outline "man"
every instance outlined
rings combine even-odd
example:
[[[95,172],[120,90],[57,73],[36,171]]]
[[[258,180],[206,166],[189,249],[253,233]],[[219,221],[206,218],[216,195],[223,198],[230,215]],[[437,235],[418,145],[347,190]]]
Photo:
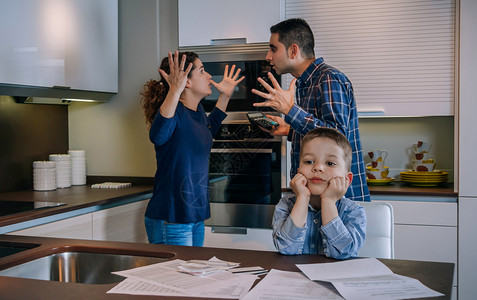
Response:
[[[265,102],[255,103],[255,107],[271,107],[286,117],[268,116],[280,124],[271,130],[263,129],[274,135],[288,135],[288,139],[292,142],[291,157],[291,179],[296,175],[299,162],[300,145],[302,137],[310,130],[319,127],[335,128],[345,135],[349,141],[353,150],[352,166],[351,170],[354,176],[353,181],[345,196],[356,201],[370,201],[369,191],[366,182],[365,168],[359,134],[357,110],[351,82],[342,72],[324,63],[323,58],[315,59],[314,48],[314,37],[310,27],[304,19],[287,19],[275,25],[270,28],[271,35],[269,45],[270,49],[267,54],[266,58],[279,75],[290,73],[295,77],[292,81],[288,90],[283,90],[273,76],[269,73],[273,88],[262,79],[258,78],[259,82],[268,90],[269,94],[255,90],[251,91],[267,100]],[[296,95],[296,103],[293,102]]]

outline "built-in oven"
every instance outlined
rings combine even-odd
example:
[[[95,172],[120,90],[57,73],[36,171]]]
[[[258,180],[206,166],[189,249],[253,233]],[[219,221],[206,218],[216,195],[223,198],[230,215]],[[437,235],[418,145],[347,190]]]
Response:
[[[269,48],[269,43],[258,43],[256,44],[199,46],[184,48],[180,51],[193,51],[198,53],[206,71],[211,75],[213,80],[218,82],[222,80],[226,64],[241,69],[241,75],[246,77],[236,88],[230,100],[226,111],[228,115],[214,139],[210,157],[209,172],[209,187],[211,214],[211,218],[205,221],[206,225],[211,227],[211,232],[241,233],[245,234],[248,228],[271,228],[271,224],[274,208],[281,197],[282,187],[286,186],[284,177],[286,161],[285,138],[271,136],[250,123],[246,116],[246,112],[257,111],[263,111],[267,114],[277,114],[273,109],[253,107],[253,103],[265,100],[252,93],[252,89],[266,91],[257,80],[258,76],[271,84],[268,73],[272,73],[280,85],[282,77],[277,75],[265,58]],[[216,104],[219,94],[212,87],[213,93],[200,102],[209,113]]]
[[[217,226],[225,226],[247,228],[270,228],[274,207],[278,202],[281,196],[282,168],[282,138],[272,136],[250,123],[244,112],[235,112],[228,115],[214,139],[210,156],[209,171],[209,191],[211,206],[211,218],[206,221],[206,225]]]

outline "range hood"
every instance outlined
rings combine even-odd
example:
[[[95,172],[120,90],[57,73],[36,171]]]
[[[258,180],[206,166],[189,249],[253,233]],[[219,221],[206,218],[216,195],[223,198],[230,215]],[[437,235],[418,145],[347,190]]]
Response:
[[[73,101],[96,102],[107,102],[116,93],[79,90],[72,89],[68,87],[62,87],[58,86],[48,87],[31,86],[0,83],[0,95],[5,95],[12,96],[17,103],[55,104],[68,104]]]

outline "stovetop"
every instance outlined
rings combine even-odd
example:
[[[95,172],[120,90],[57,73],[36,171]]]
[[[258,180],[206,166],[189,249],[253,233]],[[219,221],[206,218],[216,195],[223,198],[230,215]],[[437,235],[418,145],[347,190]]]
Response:
[[[48,202],[26,201],[0,201],[0,217],[14,214],[24,212],[36,210],[49,208],[61,206],[67,203],[55,202]]]

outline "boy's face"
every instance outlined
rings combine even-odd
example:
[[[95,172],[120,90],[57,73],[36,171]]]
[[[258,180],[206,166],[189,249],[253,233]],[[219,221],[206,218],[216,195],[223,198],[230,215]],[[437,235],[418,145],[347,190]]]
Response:
[[[348,187],[352,178],[352,173],[348,171],[344,158],[344,151],[333,141],[327,138],[315,138],[303,145],[300,160],[298,172],[304,175],[307,180],[307,186],[312,195],[321,195],[328,186],[329,180],[336,177],[347,177]]]

